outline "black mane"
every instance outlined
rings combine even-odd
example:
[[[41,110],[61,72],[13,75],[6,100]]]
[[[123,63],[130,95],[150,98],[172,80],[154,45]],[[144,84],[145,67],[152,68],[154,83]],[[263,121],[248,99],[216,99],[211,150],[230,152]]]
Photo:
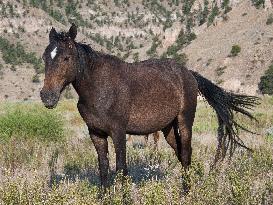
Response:
[[[81,49],[89,56],[93,59],[96,60],[93,58],[102,58],[106,60],[112,60],[118,62],[124,62],[121,59],[113,55],[103,53],[103,52],[96,51],[91,48],[90,45],[82,43],[76,43],[77,49]]]

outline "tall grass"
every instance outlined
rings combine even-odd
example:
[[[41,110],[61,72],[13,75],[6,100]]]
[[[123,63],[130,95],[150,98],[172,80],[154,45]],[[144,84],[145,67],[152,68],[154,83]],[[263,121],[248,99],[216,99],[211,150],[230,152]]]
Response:
[[[262,104],[255,109],[255,114],[261,122],[259,124],[247,122],[248,126],[262,134],[258,136],[246,134],[245,140],[255,151],[251,154],[243,150],[238,150],[231,160],[227,159],[217,165],[214,169],[210,168],[215,152],[215,143],[204,143],[204,141],[216,141],[216,122],[213,110],[200,101],[195,121],[192,164],[188,173],[184,173],[178,160],[170,146],[162,138],[157,152],[151,147],[140,146],[142,142],[140,137],[133,138],[133,142],[127,143],[127,157],[129,176],[124,179],[114,173],[115,167],[115,159],[113,143],[109,138],[110,177],[111,185],[103,196],[100,191],[97,154],[91,141],[87,135],[82,133],[81,126],[75,125],[76,133],[69,132],[68,137],[61,141],[50,143],[46,143],[35,136],[38,134],[33,131],[30,138],[21,138],[21,134],[26,136],[30,133],[19,133],[5,142],[0,141],[0,204],[130,204],[144,204],[148,205],[157,204],[246,204],[273,204],[273,142],[264,131],[273,125],[273,114],[267,111],[273,108],[273,98],[264,98]],[[34,104],[5,105],[0,107],[1,118],[17,111],[38,115],[42,113],[52,120],[52,116],[58,120],[61,114],[65,128],[71,125],[71,119],[78,115],[74,102],[67,101],[60,104],[56,111],[46,111],[40,105]],[[191,186],[189,194],[185,196],[182,191],[182,174]],[[21,114],[16,114],[12,121],[16,121],[20,118]],[[28,121],[31,124],[39,121]],[[50,126],[46,122],[44,126]]]

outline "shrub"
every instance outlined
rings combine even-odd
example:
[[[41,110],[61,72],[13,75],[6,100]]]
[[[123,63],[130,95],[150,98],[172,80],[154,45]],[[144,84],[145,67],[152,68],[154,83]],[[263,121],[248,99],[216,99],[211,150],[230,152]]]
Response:
[[[3,73],[4,74],[2,70],[3,69],[3,65],[1,64],[0,64],[0,79],[4,78],[3,77]]]
[[[57,10],[51,9],[49,10],[48,11],[49,15],[55,19],[57,21],[63,24],[66,24],[66,21],[62,13]]]
[[[195,39],[196,39],[196,34],[191,32],[189,33],[184,33],[183,29],[182,28],[175,43],[167,48],[166,55],[169,56],[175,56],[178,51],[188,45]]]
[[[176,54],[173,56],[176,61],[180,64],[184,66],[184,64],[185,66],[188,60],[188,58],[186,54],[184,53],[180,54]]]
[[[225,69],[228,67],[226,66],[222,67],[218,67],[215,71],[216,75],[219,77],[225,73]]]
[[[232,8],[228,5],[230,4],[230,0],[224,0],[221,5],[221,8],[224,9],[224,14],[225,14],[232,10]]]
[[[59,116],[54,112],[50,112],[46,110],[39,106],[35,106],[29,107],[25,105],[17,105],[13,106],[7,106],[5,109],[7,110],[2,114],[0,116],[0,140],[7,140],[12,137],[32,138],[36,138],[45,141],[58,141],[64,137],[64,131],[63,122]]]
[[[146,51],[146,54],[152,57],[155,57],[156,55],[156,50],[161,43],[161,42],[158,37],[159,36],[155,36],[153,39],[153,41],[152,45],[150,49]]]
[[[258,9],[264,7],[265,1],[266,0],[251,0],[253,5]]]
[[[241,51],[241,47],[238,45],[233,45],[231,50],[230,55],[232,57],[237,56]]]
[[[139,62],[139,53],[138,52],[133,54],[133,58],[134,62]]]
[[[39,83],[40,81],[39,76],[40,75],[36,74],[32,77],[32,82],[35,83]]]
[[[261,93],[266,94],[272,95],[273,93],[273,63],[270,67],[269,65],[269,69],[265,71],[265,73],[260,79],[260,83],[259,81],[258,87],[261,92]]]
[[[273,14],[270,14],[268,18],[267,17],[266,25],[271,25],[273,22]]]
[[[204,0],[204,8],[199,14],[199,18],[198,22],[199,20],[199,25],[201,25],[205,23],[208,17],[209,13],[209,7],[208,9],[209,5],[209,1],[208,0]]]
[[[215,18],[216,18],[219,13],[219,9],[217,5],[218,4],[215,4],[212,9],[211,13],[208,18],[208,26],[209,26],[213,23]]]

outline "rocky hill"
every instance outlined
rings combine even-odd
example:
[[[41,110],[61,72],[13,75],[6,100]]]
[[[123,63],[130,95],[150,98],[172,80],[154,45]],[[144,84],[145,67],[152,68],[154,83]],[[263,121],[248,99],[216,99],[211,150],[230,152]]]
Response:
[[[0,0],[0,100],[38,100],[43,77],[43,64],[40,57],[48,43],[48,33],[52,26],[59,30],[66,30],[72,21],[79,26],[79,33],[77,40],[90,44],[94,49],[113,54],[129,62],[138,61],[154,57],[171,57],[206,76],[213,81],[230,90],[255,94],[260,77],[271,63],[271,50],[273,35],[271,2],[266,1],[263,8],[263,1],[255,0],[250,1],[244,0],[225,0],[221,1],[201,0],[113,0],[109,1],[103,0],[60,0],[56,1],[48,0]],[[68,89],[65,93],[65,97],[72,97]],[[231,54],[232,47],[241,50]]]

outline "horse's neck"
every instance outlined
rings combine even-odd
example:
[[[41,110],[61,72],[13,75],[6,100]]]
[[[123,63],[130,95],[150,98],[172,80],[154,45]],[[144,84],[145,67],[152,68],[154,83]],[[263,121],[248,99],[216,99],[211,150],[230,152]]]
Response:
[[[92,57],[90,55],[83,51],[82,50],[80,54],[79,65],[78,63],[79,67],[77,69],[77,73],[75,79],[72,83],[73,86],[80,98],[85,95],[85,94],[89,89],[91,86],[90,78],[92,70],[95,65],[95,61],[93,59],[89,59]]]

